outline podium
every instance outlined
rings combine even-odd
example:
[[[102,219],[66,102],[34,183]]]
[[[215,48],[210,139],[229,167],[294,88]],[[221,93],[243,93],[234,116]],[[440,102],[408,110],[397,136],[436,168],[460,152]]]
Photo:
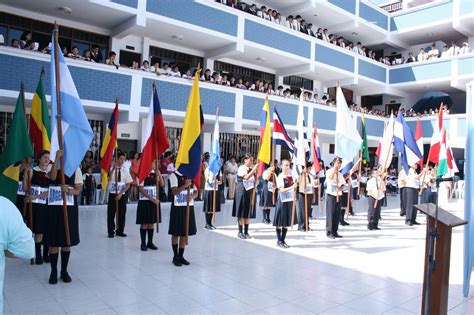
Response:
[[[425,314],[425,308],[426,290],[430,289],[430,314],[447,314],[448,310],[449,271],[450,265],[451,242],[452,228],[466,224],[468,222],[440,208],[438,208],[438,231],[439,235],[434,250],[435,267],[431,274],[430,287],[427,289],[427,277],[429,241],[429,237],[427,237],[425,249],[425,262],[423,287],[422,310],[421,314]],[[428,215],[428,222],[427,227],[433,228],[435,224],[436,204],[425,204],[415,205],[414,207],[421,212]]]

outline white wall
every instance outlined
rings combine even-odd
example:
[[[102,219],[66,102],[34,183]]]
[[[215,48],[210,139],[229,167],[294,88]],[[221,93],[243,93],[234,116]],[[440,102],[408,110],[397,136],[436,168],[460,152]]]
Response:
[[[119,56],[120,58],[120,50],[124,50],[130,52],[142,54],[143,52],[143,42],[144,38],[142,37],[130,35],[120,39],[116,38],[112,38],[111,49],[113,51],[117,54],[117,58],[120,63]],[[127,46],[132,46],[136,49],[130,50],[125,47]],[[140,60],[140,65],[142,61],[143,60]]]
[[[141,130],[140,123],[138,122],[135,122],[131,123],[118,123],[118,127],[117,131],[118,131],[117,135],[118,139],[139,140],[141,139]],[[128,134],[131,136],[127,137],[122,137],[122,134]]]

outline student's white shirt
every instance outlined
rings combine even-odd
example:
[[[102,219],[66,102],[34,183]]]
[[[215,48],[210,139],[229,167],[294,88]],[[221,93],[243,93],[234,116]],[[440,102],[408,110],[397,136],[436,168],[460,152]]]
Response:
[[[415,171],[414,170],[410,168],[410,169],[405,179],[406,181],[406,187],[413,188],[419,188],[419,180],[417,179],[417,175]]]
[[[442,51],[440,58],[445,58],[449,56],[449,51]]]
[[[142,66],[140,69],[143,71],[150,72],[150,68],[146,68]]]
[[[292,29],[297,30],[295,31],[300,31],[300,24],[295,18],[292,23],[293,24]]]
[[[187,79],[191,79],[194,77],[190,76],[186,75],[188,74],[184,74],[183,73],[182,78]]]
[[[373,177],[367,181],[366,188],[368,195],[372,197],[377,200],[379,200],[383,199],[384,195],[382,191],[380,186],[382,181],[380,177],[375,178]]]
[[[346,46],[343,40],[340,44],[340,47],[345,48]]]
[[[329,38],[328,35],[327,35],[323,33],[322,39],[327,42],[329,42]]]
[[[460,48],[457,46],[451,46],[448,50],[448,55],[451,56],[458,55],[460,51]]]
[[[466,54],[470,52],[470,48],[471,47],[467,46],[468,47],[464,46],[460,48],[459,53],[460,54]]]
[[[173,71],[168,74],[172,77],[181,77],[181,74],[178,70],[177,72]]]
[[[425,53],[419,53],[417,57],[417,61],[420,61],[427,60],[427,54]]]
[[[120,183],[129,184],[133,182],[133,180],[130,174],[129,169],[126,168],[124,163],[120,169],[120,179],[118,182]],[[116,183],[115,177],[115,173],[116,169],[113,169],[110,173],[109,181],[112,182]]]
[[[439,50],[437,49],[433,49],[428,52],[428,59],[437,59],[439,55]]]
[[[338,191],[337,194],[335,187],[332,186],[337,184],[340,188],[341,187],[345,184],[345,180],[343,176],[340,172],[337,172],[337,174],[334,174],[334,178],[331,181],[330,176],[336,171],[334,170],[336,169],[332,168],[327,171],[326,178],[327,188],[327,192],[329,195],[336,196],[336,194],[340,195],[342,195],[342,191]],[[336,179],[337,176],[337,181]]]

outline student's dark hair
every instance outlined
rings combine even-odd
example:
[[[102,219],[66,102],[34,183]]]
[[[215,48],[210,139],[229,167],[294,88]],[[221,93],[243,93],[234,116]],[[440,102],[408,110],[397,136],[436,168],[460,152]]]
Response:
[[[71,50],[78,49],[80,49],[76,46],[72,46]]]
[[[125,157],[126,157],[126,153],[124,152],[119,152],[117,155],[118,158]]]
[[[243,162],[248,159],[253,158],[253,156],[251,154],[247,153],[245,154],[244,154],[241,160],[243,161],[241,162]]]
[[[32,35],[31,31],[24,31],[21,36],[20,39],[21,40],[25,41],[27,36],[30,35]]]
[[[93,48],[91,49],[99,48],[99,45],[95,44],[92,44],[91,48]]]
[[[145,62],[149,64],[149,61],[148,60],[144,60],[142,64],[145,64]]]
[[[293,19],[293,17],[294,16],[290,15],[287,17]]]
[[[116,53],[114,51],[110,51],[108,55],[110,56],[108,57],[115,56],[116,56]]]
[[[301,18],[301,16],[300,15],[296,15],[295,19]]]
[[[46,150],[42,150],[38,156],[38,159],[41,159],[44,155],[49,154],[50,154],[50,151]]]
[[[11,42],[11,46],[13,46],[13,43],[16,42],[14,41],[19,42],[18,39],[12,39]]]

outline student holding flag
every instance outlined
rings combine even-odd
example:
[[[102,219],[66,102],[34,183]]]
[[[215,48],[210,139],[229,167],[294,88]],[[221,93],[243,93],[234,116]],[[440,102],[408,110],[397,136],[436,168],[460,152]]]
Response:
[[[271,224],[270,216],[271,208],[275,206],[274,199],[274,194],[276,194],[276,177],[274,164],[272,163],[271,165],[266,167],[264,171],[262,176],[263,180],[263,184],[262,191],[260,198],[259,205],[262,208],[263,218],[262,222],[266,224]]]
[[[218,189],[223,180],[221,171],[222,163],[220,156],[219,135],[219,128],[218,113],[217,111],[212,140],[209,165],[204,172],[205,181],[203,211],[205,213],[206,223],[205,227],[208,231],[217,228],[211,223],[216,212],[221,212],[221,197]]]
[[[298,230],[301,232],[312,231],[309,225],[309,217],[312,211],[313,197],[314,177],[310,175],[310,170],[312,167],[312,162],[306,162],[306,166],[302,170],[301,174],[299,176],[297,181],[298,185],[298,212],[297,216],[298,220]]]
[[[327,193],[326,208],[326,233],[327,237],[332,239],[339,238],[343,238],[337,233],[338,229],[340,217],[341,213],[342,189],[345,183],[344,178],[340,172],[341,167],[342,163],[342,159],[337,157],[333,161],[333,167],[326,172]]]
[[[171,192],[173,196],[170,213],[170,219],[168,232],[171,236],[172,247],[174,256],[172,261],[175,266],[189,265],[191,263],[184,258],[185,247],[188,243],[188,237],[197,233],[194,210],[194,200],[198,195],[198,187],[200,183],[200,175],[202,148],[201,147],[201,134],[204,121],[201,106],[199,87],[200,70],[199,66],[194,75],[194,79],[188,102],[178,153],[176,160],[176,171],[170,175],[169,179]]]
[[[378,170],[373,170],[371,174],[371,178],[367,182],[366,188],[368,197],[368,207],[369,205],[368,214],[368,226],[367,226],[369,230],[381,230],[378,226],[378,222],[379,222],[382,203],[381,201],[385,196],[384,192],[385,190],[385,186],[382,179],[383,173],[383,167],[380,165]],[[376,202],[377,199],[380,202]]]
[[[256,217],[255,205],[252,205],[252,195],[255,188],[257,165],[253,165],[254,158],[248,153],[243,156],[243,165],[239,166],[237,173],[237,186],[233,205],[232,214],[233,217],[237,217],[238,221],[238,230],[239,228],[238,237],[241,239],[247,239],[251,238],[248,231],[250,220]]]
[[[292,213],[295,188],[297,187],[297,183],[293,181],[292,175],[290,171],[290,162],[285,159],[281,161],[281,166],[282,172],[278,175],[277,179],[278,197],[275,209],[275,213],[273,222],[273,226],[276,228],[277,242],[277,246],[284,248],[289,248],[285,241],[288,228],[292,223]]]

